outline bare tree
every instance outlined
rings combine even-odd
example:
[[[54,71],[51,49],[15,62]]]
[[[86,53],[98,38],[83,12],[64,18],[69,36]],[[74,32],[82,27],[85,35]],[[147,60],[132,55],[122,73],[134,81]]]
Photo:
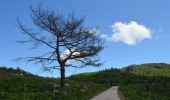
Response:
[[[57,14],[53,12],[55,11],[44,10],[40,7],[38,8],[31,8],[31,17],[37,29],[29,28],[24,25],[19,21],[18,22],[19,29],[30,38],[26,39],[28,40],[22,40],[18,42],[23,43],[33,43],[33,48],[39,47],[39,46],[43,45],[50,49],[50,52],[47,52],[43,55],[39,56],[22,58],[17,58],[19,59],[23,59],[30,62],[34,62],[42,65],[43,70],[46,71],[52,71],[56,69],[60,69],[61,81],[61,87],[65,87],[65,68],[67,67],[82,68],[88,66],[100,66],[99,58],[97,58],[98,53],[103,49],[103,43],[101,38],[96,34],[96,30],[93,28],[88,28],[83,25],[84,21],[84,18],[75,18],[73,14],[71,14],[66,17],[65,17],[61,14]]]

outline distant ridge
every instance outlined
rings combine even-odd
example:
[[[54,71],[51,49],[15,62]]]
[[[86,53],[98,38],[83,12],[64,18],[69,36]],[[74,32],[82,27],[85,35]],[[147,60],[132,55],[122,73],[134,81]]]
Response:
[[[122,72],[126,72],[138,75],[151,76],[161,76],[170,77],[170,64],[164,63],[148,63],[144,64],[136,65],[131,65],[127,67],[122,68],[121,70]]]
[[[11,76],[36,76],[31,73],[23,70],[18,67],[16,68],[10,68],[12,67],[8,68],[4,66],[1,66],[0,69],[0,77]]]

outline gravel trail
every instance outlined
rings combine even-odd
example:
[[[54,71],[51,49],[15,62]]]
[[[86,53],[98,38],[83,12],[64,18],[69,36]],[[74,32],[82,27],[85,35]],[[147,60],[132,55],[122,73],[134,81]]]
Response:
[[[118,86],[114,86],[109,89],[96,96],[89,100],[120,100],[120,99],[118,95]]]

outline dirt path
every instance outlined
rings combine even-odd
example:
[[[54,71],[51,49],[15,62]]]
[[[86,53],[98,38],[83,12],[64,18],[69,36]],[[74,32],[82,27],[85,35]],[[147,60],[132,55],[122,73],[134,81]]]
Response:
[[[114,86],[109,89],[96,96],[89,100],[120,100],[120,99],[118,95],[118,86]]]

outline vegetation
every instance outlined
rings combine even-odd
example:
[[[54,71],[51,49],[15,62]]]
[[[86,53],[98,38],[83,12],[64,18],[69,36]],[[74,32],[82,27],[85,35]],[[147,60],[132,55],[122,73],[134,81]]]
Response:
[[[131,65],[122,69],[121,70],[121,71],[131,73],[136,75],[149,76],[161,76],[170,77],[170,66],[169,64],[161,63],[150,63],[152,64],[147,64],[135,65]]]
[[[170,100],[170,79],[168,71],[169,67],[169,64],[165,64],[159,63],[157,64],[149,64],[135,65],[124,68],[119,70],[117,69],[107,69],[91,75],[90,77],[83,76],[77,75],[71,76],[71,78],[80,79],[78,80],[86,82],[89,81],[93,81],[94,83],[103,84],[110,86],[114,86],[115,85],[119,86],[119,92],[122,99],[123,100]],[[149,73],[144,73],[147,71],[146,70],[151,72]],[[158,75],[154,71],[159,72]],[[143,73],[141,74],[136,74],[138,73]],[[135,69],[135,73],[134,71],[133,69]],[[166,72],[165,70],[166,68]]]
[[[108,87],[102,84],[98,84],[91,82],[85,82],[74,80],[72,80],[68,78],[66,80],[66,86],[64,89],[64,90],[60,88],[59,83],[59,79],[50,78],[46,78],[34,75],[24,71],[20,69],[15,69],[11,68],[1,67],[0,70],[0,99],[7,100],[87,100],[91,98],[95,95],[106,89]]]
[[[0,98],[10,100],[16,100],[20,99],[29,100],[88,100],[95,95],[96,95],[101,92],[114,85],[119,86],[119,93],[121,94],[122,100],[170,100],[170,78],[167,73],[163,74],[159,74],[161,76],[155,75],[154,69],[156,72],[159,68],[161,70],[160,73],[163,73],[162,67],[163,67],[168,70],[169,66],[168,64],[143,64],[141,65],[134,65],[138,67],[129,68],[131,69],[135,68],[136,73],[130,70],[131,71],[124,71],[128,69],[128,67],[121,69],[113,69],[115,68],[107,69],[102,71],[89,73],[83,73],[71,76],[66,78],[66,86],[63,91],[59,86],[59,79],[50,78],[46,78],[38,76],[33,75],[20,69],[15,69],[0,68]],[[141,69],[144,66],[145,70],[153,69],[152,70],[148,76],[148,73],[144,73],[139,75],[138,72],[142,72]],[[141,68],[137,70],[139,66]],[[156,67],[152,68],[154,67],[152,66],[158,66]]]
[[[121,69],[123,70],[120,71],[125,72],[133,75],[131,77],[132,80],[126,84],[121,85],[119,89],[123,95],[123,99],[126,100],[170,100],[170,66],[169,64],[159,63],[154,63],[150,64],[134,65]]]

